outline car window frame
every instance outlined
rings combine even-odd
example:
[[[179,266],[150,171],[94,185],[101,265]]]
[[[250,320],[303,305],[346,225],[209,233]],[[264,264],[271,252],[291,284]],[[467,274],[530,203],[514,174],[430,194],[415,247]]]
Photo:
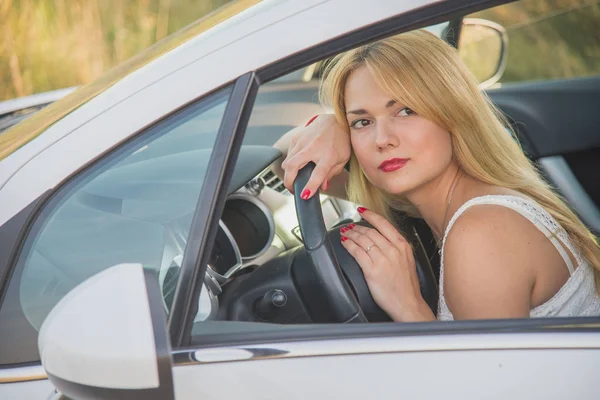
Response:
[[[182,324],[184,328],[173,348],[175,354],[197,348],[285,341],[300,341],[326,339],[343,339],[355,337],[457,333],[487,333],[511,330],[515,332],[534,331],[548,332],[553,331],[564,331],[568,326],[571,332],[600,331],[600,317],[588,317],[467,321],[435,322],[408,324],[363,324],[313,325],[296,329],[275,329],[268,331],[202,335],[201,342],[191,345],[192,335],[193,309],[189,308],[185,313]],[[481,10],[512,2],[517,0],[463,0],[454,2],[438,2],[392,17],[377,24],[360,29],[297,53],[256,70],[256,78],[261,86],[285,75],[352,48],[397,34],[449,21],[455,27],[457,22],[467,15]],[[230,139],[241,142],[246,131],[238,129],[233,134],[240,137]],[[247,111],[256,98],[255,92],[243,107]],[[200,282],[196,282],[193,293],[199,293]],[[459,28],[455,33],[455,43],[459,43]],[[175,365],[186,357],[174,357]],[[216,200],[224,205],[225,195]],[[230,157],[229,162],[235,163],[237,157]],[[231,171],[234,165],[227,166]]]

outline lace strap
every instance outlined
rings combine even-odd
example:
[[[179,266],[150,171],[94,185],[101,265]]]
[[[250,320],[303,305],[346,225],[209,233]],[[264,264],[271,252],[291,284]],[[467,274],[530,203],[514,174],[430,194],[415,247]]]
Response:
[[[570,257],[564,247],[566,246],[576,259],[578,265],[581,264],[581,257],[572,245],[565,230],[556,222],[548,212],[536,203],[518,196],[502,195],[487,195],[474,198],[466,202],[455,212],[448,225],[445,232],[442,244],[442,250],[441,254],[443,263],[443,249],[447,236],[456,220],[471,206],[487,204],[503,206],[511,209],[517,212],[534,224],[551,242],[555,247],[563,259],[571,275],[574,273],[575,269]]]

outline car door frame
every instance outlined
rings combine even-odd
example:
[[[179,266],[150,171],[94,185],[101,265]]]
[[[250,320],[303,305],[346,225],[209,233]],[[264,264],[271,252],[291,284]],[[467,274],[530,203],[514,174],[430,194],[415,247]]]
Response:
[[[399,33],[447,22],[455,31],[456,36],[448,42],[454,46],[459,42],[460,24],[462,17],[470,13],[513,1],[499,0],[460,0],[451,2],[438,2],[397,15],[370,26],[365,27],[307,49],[255,70],[256,87],[248,90],[245,104],[241,104],[239,118],[242,123],[236,123],[236,128],[229,131],[234,137],[230,138],[222,137],[223,142],[242,142],[250,115],[260,86],[294,71],[349,49]],[[176,290],[174,304],[179,304],[186,308],[169,320],[169,329],[173,348],[189,345],[190,341],[195,310],[192,299],[199,293],[201,283],[198,279],[205,271],[206,267],[201,264],[195,266],[195,270],[188,264],[184,273],[182,264],[182,276],[196,279],[195,287],[190,287],[189,283],[181,283],[181,276]],[[223,167],[230,172],[222,177],[228,180],[237,159],[237,154],[227,160],[230,164]],[[226,196],[222,195],[216,200],[215,211],[223,209]],[[212,218],[210,229],[216,230],[218,219]],[[182,290],[185,284],[187,293]]]
[[[202,344],[191,345],[191,328],[194,316],[193,308],[189,308],[179,323],[180,329],[170,325],[171,334],[179,334],[174,351],[175,356],[174,365],[183,365],[189,362],[189,358],[176,356],[200,348],[224,347],[225,352],[234,345],[285,342],[303,342],[307,340],[317,340],[357,338],[366,337],[413,336],[437,334],[443,335],[496,333],[501,332],[563,333],[567,330],[574,333],[591,333],[600,338],[600,317],[532,319],[525,320],[467,321],[439,322],[420,324],[369,324],[325,325],[295,330],[274,330],[270,332],[219,334],[203,336]],[[375,25],[364,28],[298,53],[256,71],[256,80],[262,85],[305,66],[357,46],[399,33],[421,28],[444,22],[455,21],[473,12],[512,2],[503,0],[446,2],[436,3],[392,17]],[[243,107],[245,115],[251,111],[256,95],[255,91],[253,96],[249,96]],[[234,135],[242,135],[242,138],[226,139],[231,141],[242,140],[245,129],[241,123],[235,131],[229,131]],[[189,294],[197,295],[200,286],[196,282],[195,292]],[[216,201],[224,204],[226,196],[222,196]],[[212,225],[216,226],[218,219],[213,216]],[[231,157],[228,162],[235,163],[237,157]],[[195,268],[205,268],[200,264]],[[197,273],[192,276],[203,276]]]
[[[180,347],[173,350],[173,366],[180,371],[192,367],[198,367],[197,372],[207,371],[211,364],[227,374],[243,376],[255,368],[249,361],[264,361],[282,359],[295,359],[363,354],[420,353],[452,351],[539,350],[565,350],[582,349],[596,351],[600,350],[600,317],[562,318],[438,322],[407,324],[356,324],[320,325],[294,329],[278,329],[274,327],[272,332],[221,332],[202,336],[201,341],[191,344],[190,324],[185,325]],[[441,13],[428,19],[427,12],[432,6],[401,15],[370,28],[358,31],[308,50],[256,71],[258,80],[263,84],[302,67],[355,46],[405,31],[420,28],[468,14],[481,9],[510,2],[505,1],[485,2],[470,2],[472,7],[458,12]],[[208,381],[213,382],[219,373],[210,373]],[[191,321],[194,314],[188,313],[184,320]],[[370,341],[371,347],[363,347],[365,340]],[[278,377],[270,375],[268,381],[276,381]],[[436,4],[437,10],[443,10],[444,5]],[[182,377],[180,383],[187,386]]]

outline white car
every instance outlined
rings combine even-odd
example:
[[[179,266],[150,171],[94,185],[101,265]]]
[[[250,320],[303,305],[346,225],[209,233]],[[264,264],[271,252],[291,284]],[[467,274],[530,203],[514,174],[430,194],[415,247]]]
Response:
[[[353,204],[325,196],[298,204],[268,167],[280,156],[271,146],[284,132],[323,111],[316,100],[320,61],[352,47],[423,26],[456,46],[469,27],[492,29],[499,46],[477,62],[492,66],[480,78],[490,97],[516,124],[523,147],[594,231],[600,233],[600,149],[600,76],[489,87],[515,59],[506,58],[506,32],[496,24],[474,19],[472,13],[497,7],[527,6],[528,0],[504,6],[503,1],[357,0],[238,0],[159,44],[87,86],[50,105],[0,135],[0,399],[338,399],[456,398],[467,399],[562,398],[595,399],[600,396],[597,374],[600,367],[600,318],[535,319],[394,324],[374,303],[358,266],[339,244],[337,224],[360,220]],[[431,234],[421,221],[408,219],[404,228],[414,245],[423,296],[436,312],[439,262]],[[547,16],[560,15],[548,5]]]
[[[4,131],[29,117],[39,110],[73,92],[76,88],[72,87],[32,95],[0,102],[0,135]]]

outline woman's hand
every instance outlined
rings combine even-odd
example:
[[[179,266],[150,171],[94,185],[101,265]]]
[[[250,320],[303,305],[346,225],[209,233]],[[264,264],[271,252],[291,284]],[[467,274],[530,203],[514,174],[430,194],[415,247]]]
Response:
[[[421,295],[414,257],[411,246],[389,221],[374,212],[359,207],[359,212],[375,229],[352,224],[341,228],[342,238],[342,244],[357,261],[363,272],[370,291],[377,304],[395,321],[430,321],[436,319]]]
[[[312,161],[316,166],[301,194],[304,200],[311,198],[318,189],[328,190],[329,182],[331,178],[341,173],[350,157],[351,144],[348,134],[338,123],[334,115],[322,114],[310,120],[306,127],[300,129],[292,136],[287,153],[287,157],[281,166],[284,171],[284,185],[293,194],[293,184],[299,170]]]

